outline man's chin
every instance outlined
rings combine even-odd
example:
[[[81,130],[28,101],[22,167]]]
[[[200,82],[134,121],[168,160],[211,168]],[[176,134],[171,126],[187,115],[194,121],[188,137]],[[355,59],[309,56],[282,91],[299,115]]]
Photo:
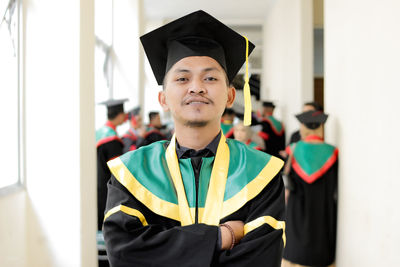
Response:
[[[207,126],[209,122],[204,120],[189,120],[185,122],[185,126],[192,128],[199,128]]]

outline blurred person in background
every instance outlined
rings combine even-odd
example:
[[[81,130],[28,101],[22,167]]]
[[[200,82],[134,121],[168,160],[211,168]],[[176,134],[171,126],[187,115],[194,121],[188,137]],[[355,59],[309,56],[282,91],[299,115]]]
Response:
[[[323,125],[329,116],[320,111],[311,110],[300,114],[296,116],[301,124],[300,128],[301,140],[288,146],[286,150],[289,156],[284,169],[287,205],[286,230],[287,243],[284,252],[282,267],[305,266],[333,266],[335,258],[337,205],[338,169],[338,150],[335,146],[325,143],[323,137]]]
[[[161,140],[166,140],[167,136],[162,132],[163,128],[163,126],[161,122],[160,113],[157,111],[150,111],[148,117],[149,115],[149,123],[146,127],[145,134],[144,132],[143,139],[139,142],[138,143],[137,148],[148,145]]]
[[[320,105],[316,102],[306,102],[303,107],[302,112],[311,111],[311,110],[316,111],[323,111],[323,109],[321,105]],[[301,130],[297,130],[291,135],[289,143],[290,144],[297,142],[301,140],[300,131]]]
[[[261,114],[261,119],[260,123],[262,126],[262,130],[258,133],[261,138],[263,138],[265,145],[265,152],[272,155],[282,158],[279,152],[285,150],[285,134],[284,125],[278,120],[273,116],[275,105],[269,101],[264,101]]]
[[[136,149],[138,144],[141,142],[145,133],[145,129],[142,122],[142,118],[140,113],[141,109],[140,107],[136,107],[128,112],[128,119],[130,126],[129,130],[123,135],[122,140],[124,144],[124,147],[123,152],[125,153]]]
[[[221,127],[222,131],[226,138],[234,138],[233,131],[233,124],[235,117],[235,111],[231,108],[226,108],[224,111],[224,112],[221,119]]]
[[[243,124],[243,121],[239,121],[239,122],[235,124],[233,128],[234,130],[234,139],[244,143],[250,147],[255,149],[258,150],[262,151],[262,148],[256,143],[252,140],[253,133],[250,127]]]
[[[116,132],[116,127],[122,124],[126,121],[127,116],[124,111],[124,103],[127,99],[116,100],[112,99],[101,103],[107,107],[107,121],[104,126],[96,131],[97,162],[97,203],[98,231],[102,230],[104,211],[106,206],[107,192],[107,183],[111,175],[111,173],[107,165],[108,161],[123,154],[123,142]]]

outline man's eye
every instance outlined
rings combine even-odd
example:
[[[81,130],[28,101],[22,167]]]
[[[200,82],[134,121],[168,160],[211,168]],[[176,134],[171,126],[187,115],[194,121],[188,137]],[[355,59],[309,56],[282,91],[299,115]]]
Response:
[[[214,77],[206,77],[206,79],[204,80],[210,81],[214,81],[218,80]]]
[[[175,80],[178,82],[182,82],[187,81],[187,78],[183,77],[180,77]]]

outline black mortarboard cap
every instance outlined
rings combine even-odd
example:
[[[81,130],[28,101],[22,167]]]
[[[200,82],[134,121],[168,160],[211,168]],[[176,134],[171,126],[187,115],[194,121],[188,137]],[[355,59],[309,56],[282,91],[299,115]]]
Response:
[[[142,107],[138,106],[136,107],[135,107],[127,112],[128,114],[128,118],[130,119],[134,116],[136,116],[140,114],[141,108]]]
[[[109,100],[99,103],[100,104],[104,105],[108,108],[107,109],[108,114],[122,112],[124,112],[124,102],[128,101],[128,99],[109,99]]]
[[[321,111],[308,111],[300,114],[296,115],[296,117],[301,123],[305,124],[306,127],[310,129],[315,129],[319,127],[322,123],[325,123],[328,117],[329,116]]]
[[[181,59],[191,56],[208,56],[214,59],[225,69],[229,82],[231,82],[246,60],[246,38],[239,34],[204,11],[199,10],[169,23],[144,35],[140,38],[146,54],[158,84],[162,86],[165,75],[172,66]],[[250,42],[248,42],[248,55],[251,53],[255,46]]]
[[[263,107],[270,107],[275,108],[275,104],[274,106],[273,102],[269,101],[265,101],[262,103]]]

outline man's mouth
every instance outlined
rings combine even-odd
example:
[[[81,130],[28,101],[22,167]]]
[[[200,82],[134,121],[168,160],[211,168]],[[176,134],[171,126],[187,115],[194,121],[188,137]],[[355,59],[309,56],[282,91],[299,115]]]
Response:
[[[184,104],[187,105],[192,105],[207,104],[207,105],[211,103],[211,101],[207,99],[203,98],[201,98],[195,97],[197,98],[191,97],[193,98],[189,98],[184,101]]]
[[[201,101],[191,101],[189,102],[185,105],[198,104],[209,104],[209,103]]]

